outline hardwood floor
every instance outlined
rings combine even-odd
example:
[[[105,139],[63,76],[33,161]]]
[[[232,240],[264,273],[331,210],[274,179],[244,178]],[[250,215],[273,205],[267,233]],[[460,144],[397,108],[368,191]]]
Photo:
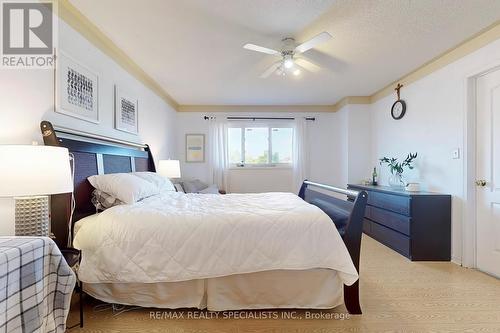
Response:
[[[102,310],[99,301],[92,302],[85,307],[85,325],[83,329],[75,328],[70,332],[170,332],[175,333],[228,332],[271,332],[275,333],[288,332],[305,333],[350,332],[500,332],[500,280],[474,270],[466,269],[451,263],[412,262],[368,237],[364,236],[362,244],[361,262],[361,298],[363,315],[350,317],[344,320],[328,319],[305,319],[306,311],[298,311],[297,315],[303,319],[224,319],[220,313],[219,319],[150,319],[150,309],[135,309],[122,313],[114,312],[110,309]],[[342,306],[330,311],[313,311],[315,315],[345,316],[346,309]],[[67,325],[71,325],[78,320],[78,304],[74,303]],[[287,314],[281,311],[276,314],[281,317]],[[187,316],[189,310],[179,312]]]

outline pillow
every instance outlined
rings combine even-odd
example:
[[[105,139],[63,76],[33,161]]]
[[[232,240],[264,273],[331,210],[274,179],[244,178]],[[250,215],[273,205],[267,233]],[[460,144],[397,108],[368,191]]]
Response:
[[[204,189],[199,191],[198,193],[203,194],[220,194],[217,185],[214,184]]]
[[[208,185],[204,183],[197,179],[189,181],[185,181],[182,183],[182,187],[184,188],[185,193],[197,193],[204,189],[208,187]]]
[[[132,204],[147,197],[154,195],[159,194],[159,190],[157,186],[141,178],[129,173],[118,173],[114,174],[98,175],[87,177],[92,186],[96,189],[106,193],[127,204]]]
[[[102,191],[96,189],[92,192],[92,196],[91,201],[94,205],[96,208],[96,210],[103,210],[119,205],[123,205],[124,203],[118,199]]]
[[[158,188],[159,192],[171,191],[175,192],[176,190],[173,184],[170,180],[169,178],[165,177],[153,172],[134,172],[132,174],[138,177],[151,183]]]

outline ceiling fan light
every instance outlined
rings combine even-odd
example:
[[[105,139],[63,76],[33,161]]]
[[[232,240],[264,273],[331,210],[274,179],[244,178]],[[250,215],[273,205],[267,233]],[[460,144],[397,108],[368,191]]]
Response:
[[[286,59],[284,61],[284,67],[288,69],[292,68],[294,64],[293,60],[290,58]]]
[[[301,72],[300,69],[295,69],[293,72],[294,75],[296,76],[300,75]]]

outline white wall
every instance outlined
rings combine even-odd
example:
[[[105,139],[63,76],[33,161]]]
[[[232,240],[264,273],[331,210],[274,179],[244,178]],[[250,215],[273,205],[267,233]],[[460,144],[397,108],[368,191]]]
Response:
[[[155,159],[171,157],[175,157],[175,120],[175,110],[127,72],[71,28],[63,21],[59,21],[59,48],[79,62],[94,70],[99,76],[99,102],[100,124],[97,125],[54,112],[54,72],[50,70],[0,70],[0,123],[2,127],[0,134],[0,144],[29,144],[33,141],[42,142],[39,127],[40,120],[48,120],[57,125],[130,141],[148,143],[151,147]],[[113,129],[113,91],[115,83],[120,85],[129,92],[136,94],[139,100],[139,136],[127,134]],[[0,235],[14,234],[13,213],[13,203],[11,199],[0,199]]]
[[[346,125],[347,121],[347,113],[342,111],[335,113],[317,115],[317,120],[312,124],[308,128],[309,170],[308,178],[311,180],[336,186],[345,186],[347,182],[347,154],[347,129]]]
[[[211,182],[211,176],[209,175],[208,158],[208,122],[202,118],[206,114],[198,113],[179,113],[178,111],[176,123],[177,147],[178,156],[180,160],[181,168],[181,176],[185,179],[198,179],[204,182]],[[186,155],[185,138],[186,134],[205,134],[205,163],[186,163]]]
[[[370,110],[371,106],[363,104],[361,105],[350,105],[346,106],[348,111],[347,128],[347,165],[346,169],[347,173],[347,179],[349,183],[358,184],[362,182],[362,180],[369,178],[375,165],[371,163],[371,145],[367,138],[370,138],[372,129],[371,115]]]
[[[292,168],[284,168],[278,167],[271,170],[268,168],[245,168],[231,169],[229,172],[229,192],[234,193],[251,193],[274,192],[293,192],[293,184],[292,180],[293,172]]]
[[[371,106],[372,124],[372,162],[376,165],[378,158],[385,156],[403,157],[407,152],[418,152],[417,169],[409,174],[409,180],[419,181],[424,189],[453,195],[452,212],[452,257],[455,262],[462,262],[462,229],[463,211],[466,198],[464,191],[464,164],[463,157],[465,137],[464,133],[466,114],[466,78],[490,65],[498,64],[500,60],[500,39],[477,51],[401,89],[401,96],[407,103],[407,112],[404,118],[398,121],[393,120],[390,115],[390,108],[395,99],[393,95],[382,99]],[[381,182],[386,184],[388,175],[387,168],[381,168]],[[452,151],[458,147],[461,152],[461,159],[452,159]]]

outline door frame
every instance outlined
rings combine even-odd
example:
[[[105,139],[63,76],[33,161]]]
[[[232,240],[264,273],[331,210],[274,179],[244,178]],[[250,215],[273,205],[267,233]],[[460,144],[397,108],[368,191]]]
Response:
[[[500,69],[500,59],[495,62],[478,68],[466,75],[465,82],[465,105],[466,109],[464,122],[465,126],[464,131],[464,154],[463,163],[465,180],[463,187],[465,201],[463,205],[462,231],[462,266],[472,268],[477,268],[477,249],[476,245],[477,227],[477,214],[476,191],[475,181],[476,179],[476,162],[477,158],[476,153],[476,129],[477,109],[476,82],[479,77]]]

